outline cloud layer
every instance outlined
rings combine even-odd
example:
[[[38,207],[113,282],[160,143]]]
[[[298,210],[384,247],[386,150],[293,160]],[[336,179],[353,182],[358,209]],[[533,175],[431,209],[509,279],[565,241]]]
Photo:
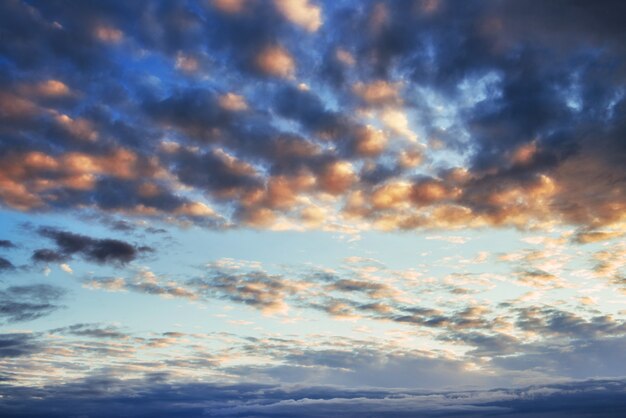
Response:
[[[93,2],[70,10],[61,2],[24,2],[13,0],[2,5],[3,62],[0,73],[0,117],[2,121],[1,185],[0,200],[5,207],[23,211],[92,210],[216,228],[246,226],[261,228],[359,228],[402,229],[496,225],[532,228],[556,224],[578,225],[587,229],[580,241],[601,237],[594,230],[622,223],[624,210],[624,95],[623,29],[613,18],[624,11],[620,1],[606,1],[600,6],[564,1],[548,5],[443,1],[345,3],[341,6],[305,1],[275,1],[264,6],[255,1],[159,2]]]
[[[216,385],[200,383],[172,386],[162,382],[161,376],[156,375],[144,381],[121,381],[104,376],[84,381],[34,391],[26,388],[14,388],[3,391],[5,401],[0,409],[5,416],[20,417],[48,416],[57,417],[78,414],[98,417],[122,415],[162,417],[177,416],[278,417],[320,417],[335,414],[347,417],[356,417],[374,413],[379,417],[394,418],[414,416],[437,417],[443,416],[456,418],[488,416],[498,418],[521,416],[572,417],[614,417],[626,406],[623,381],[590,381],[512,389],[501,389],[489,391],[453,392],[410,392],[377,390],[344,390],[332,387],[284,387],[268,385]]]

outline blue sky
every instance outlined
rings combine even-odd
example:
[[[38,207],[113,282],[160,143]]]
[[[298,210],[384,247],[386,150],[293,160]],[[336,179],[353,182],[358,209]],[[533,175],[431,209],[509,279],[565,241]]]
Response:
[[[0,410],[3,416],[271,416],[520,416],[613,416],[624,408],[626,365],[626,184],[625,112],[626,66],[621,2],[448,1],[444,0],[327,2],[310,0],[103,1],[83,2],[9,0],[0,5]]]

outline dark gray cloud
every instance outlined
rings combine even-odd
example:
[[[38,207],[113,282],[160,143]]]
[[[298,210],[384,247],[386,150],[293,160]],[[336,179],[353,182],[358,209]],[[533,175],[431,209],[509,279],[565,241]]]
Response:
[[[594,316],[588,319],[580,316],[572,312],[565,311],[550,307],[539,308],[535,307],[528,308],[512,308],[518,313],[517,322],[517,326],[522,330],[534,332],[543,336],[566,337],[581,339],[592,339],[610,336],[618,336],[626,334],[626,323],[616,319],[609,315]]]
[[[0,257],[0,271],[12,270],[16,267],[10,261],[3,257]]]
[[[165,126],[177,127],[199,140],[208,142],[217,140],[216,131],[221,128],[227,128],[233,121],[234,115],[219,106],[218,96],[214,91],[199,89],[188,89],[173,93],[165,99],[147,98],[144,102],[145,111],[154,119]]]
[[[241,162],[237,164],[221,153],[208,153],[200,155],[191,152],[181,151],[175,155],[173,170],[183,183],[211,192],[218,198],[230,199],[239,195],[261,189],[264,184],[254,168]]]
[[[33,285],[11,286],[4,289],[0,290],[0,318],[8,322],[17,322],[33,320],[50,314],[61,307],[59,303],[65,293],[65,289],[56,286],[45,284],[35,284]]]
[[[112,239],[98,239],[78,234],[47,227],[42,227],[37,232],[41,235],[54,241],[57,246],[56,250],[44,249],[37,250],[32,254],[32,259],[37,262],[60,262],[68,260],[74,255],[79,255],[88,261],[103,264],[125,264],[131,262],[144,253],[153,251],[153,249],[147,246],[136,246],[120,240]]]
[[[124,339],[128,337],[128,334],[121,331],[118,327],[112,326],[106,326],[101,324],[79,323],[80,324],[75,324],[65,327],[53,329],[49,332],[82,337],[86,337],[100,339]]]
[[[341,114],[328,110],[321,99],[311,91],[302,90],[292,86],[285,86],[277,94],[275,100],[275,110],[283,117],[294,120],[300,123],[303,128],[322,135],[327,135],[333,137],[338,137],[347,133],[349,128],[347,118]]]
[[[41,351],[42,347],[41,341],[36,338],[33,334],[25,333],[4,333],[0,335],[0,358],[26,356]]]
[[[215,385],[206,383],[168,384],[165,376],[155,375],[142,380],[121,380],[104,376],[39,389],[23,387],[2,387],[4,401],[0,407],[3,417],[63,417],[74,414],[102,417],[109,415],[139,417],[193,417],[203,415],[241,417],[323,417],[333,415],[348,417],[374,416],[388,418],[423,416],[462,418],[494,417],[499,418],[524,416],[530,418],[598,417],[602,418],[617,417],[626,405],[624,394],[624,382],[620,380],[603,380],[532,386],[525,388],[459,392],[426,392],[395,390],[365,389],[350,390],[326,386],[283,386],[248,384]]]
[[[33,261],[37,262],[50,263],[57,263],[66,261],[70,259],[70,256],[54,250],[48,249],[39,249],[34,251],[31,257]]]
[[[141,206],[169,212],[174,212],[184,204],[186,200],[172,193],[164,187],[155,184],[149,196],[141,196],[140,189],[142,183],[111,178],[105,178],[98,181],[92,196],[93,200],[103,209],[108,210],[112,210],[136,207]]]
[[[0,240],[0,248],[10,249],[15,248],[16,248],[16,246],[12,241],[8,240]]]

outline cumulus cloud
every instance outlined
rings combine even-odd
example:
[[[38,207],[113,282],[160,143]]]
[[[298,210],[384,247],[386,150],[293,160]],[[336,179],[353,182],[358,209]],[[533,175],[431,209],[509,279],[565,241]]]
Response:
[[[221,11],[227,13],[238,13],[244,10],[247,0],[211,0],[211,5]]]
[[[248,109],[248,106],[244,97],[233,93],[227,93],[219,97],[219,105],[225,109],[231,111],[242,111]]]
[[[308,2],[310,0],[274,0],[274,4],[281,14],[287,19],[311,32],[314,32],[318,30],[322,24],[321,10],[319,6]]]
[[[49,79],[50,80],[41,81],[35,84],[19,86],[21,90],[28,95],[36,95],[49,97],[53,97],[66,96],[71,94],[71,90],[66,84],[59,80]]]
[[[393,104],[400,101],[399,94],[400,86],[396,83],[390,83],[385,80],[378,80],[367,84],[360,82],[354,85],[353,88],[354,93],[369,104]]]
[[[285,78],[289,78],[293,76],[296,68],[296,65],[293,57],[285,48],[279,45],[269,45],[260,50],[256,56],[255,60],[255,64],[259,70],[268,75]]]

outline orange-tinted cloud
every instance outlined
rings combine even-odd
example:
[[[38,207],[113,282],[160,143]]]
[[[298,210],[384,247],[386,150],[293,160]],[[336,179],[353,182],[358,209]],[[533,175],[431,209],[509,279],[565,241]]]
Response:
[[[258,52],[255,58],[255,66],[266,75],[284,78],[292,78],[296,70],[296,64],[293,57],[284,47],[277,45],[269,45]]]

